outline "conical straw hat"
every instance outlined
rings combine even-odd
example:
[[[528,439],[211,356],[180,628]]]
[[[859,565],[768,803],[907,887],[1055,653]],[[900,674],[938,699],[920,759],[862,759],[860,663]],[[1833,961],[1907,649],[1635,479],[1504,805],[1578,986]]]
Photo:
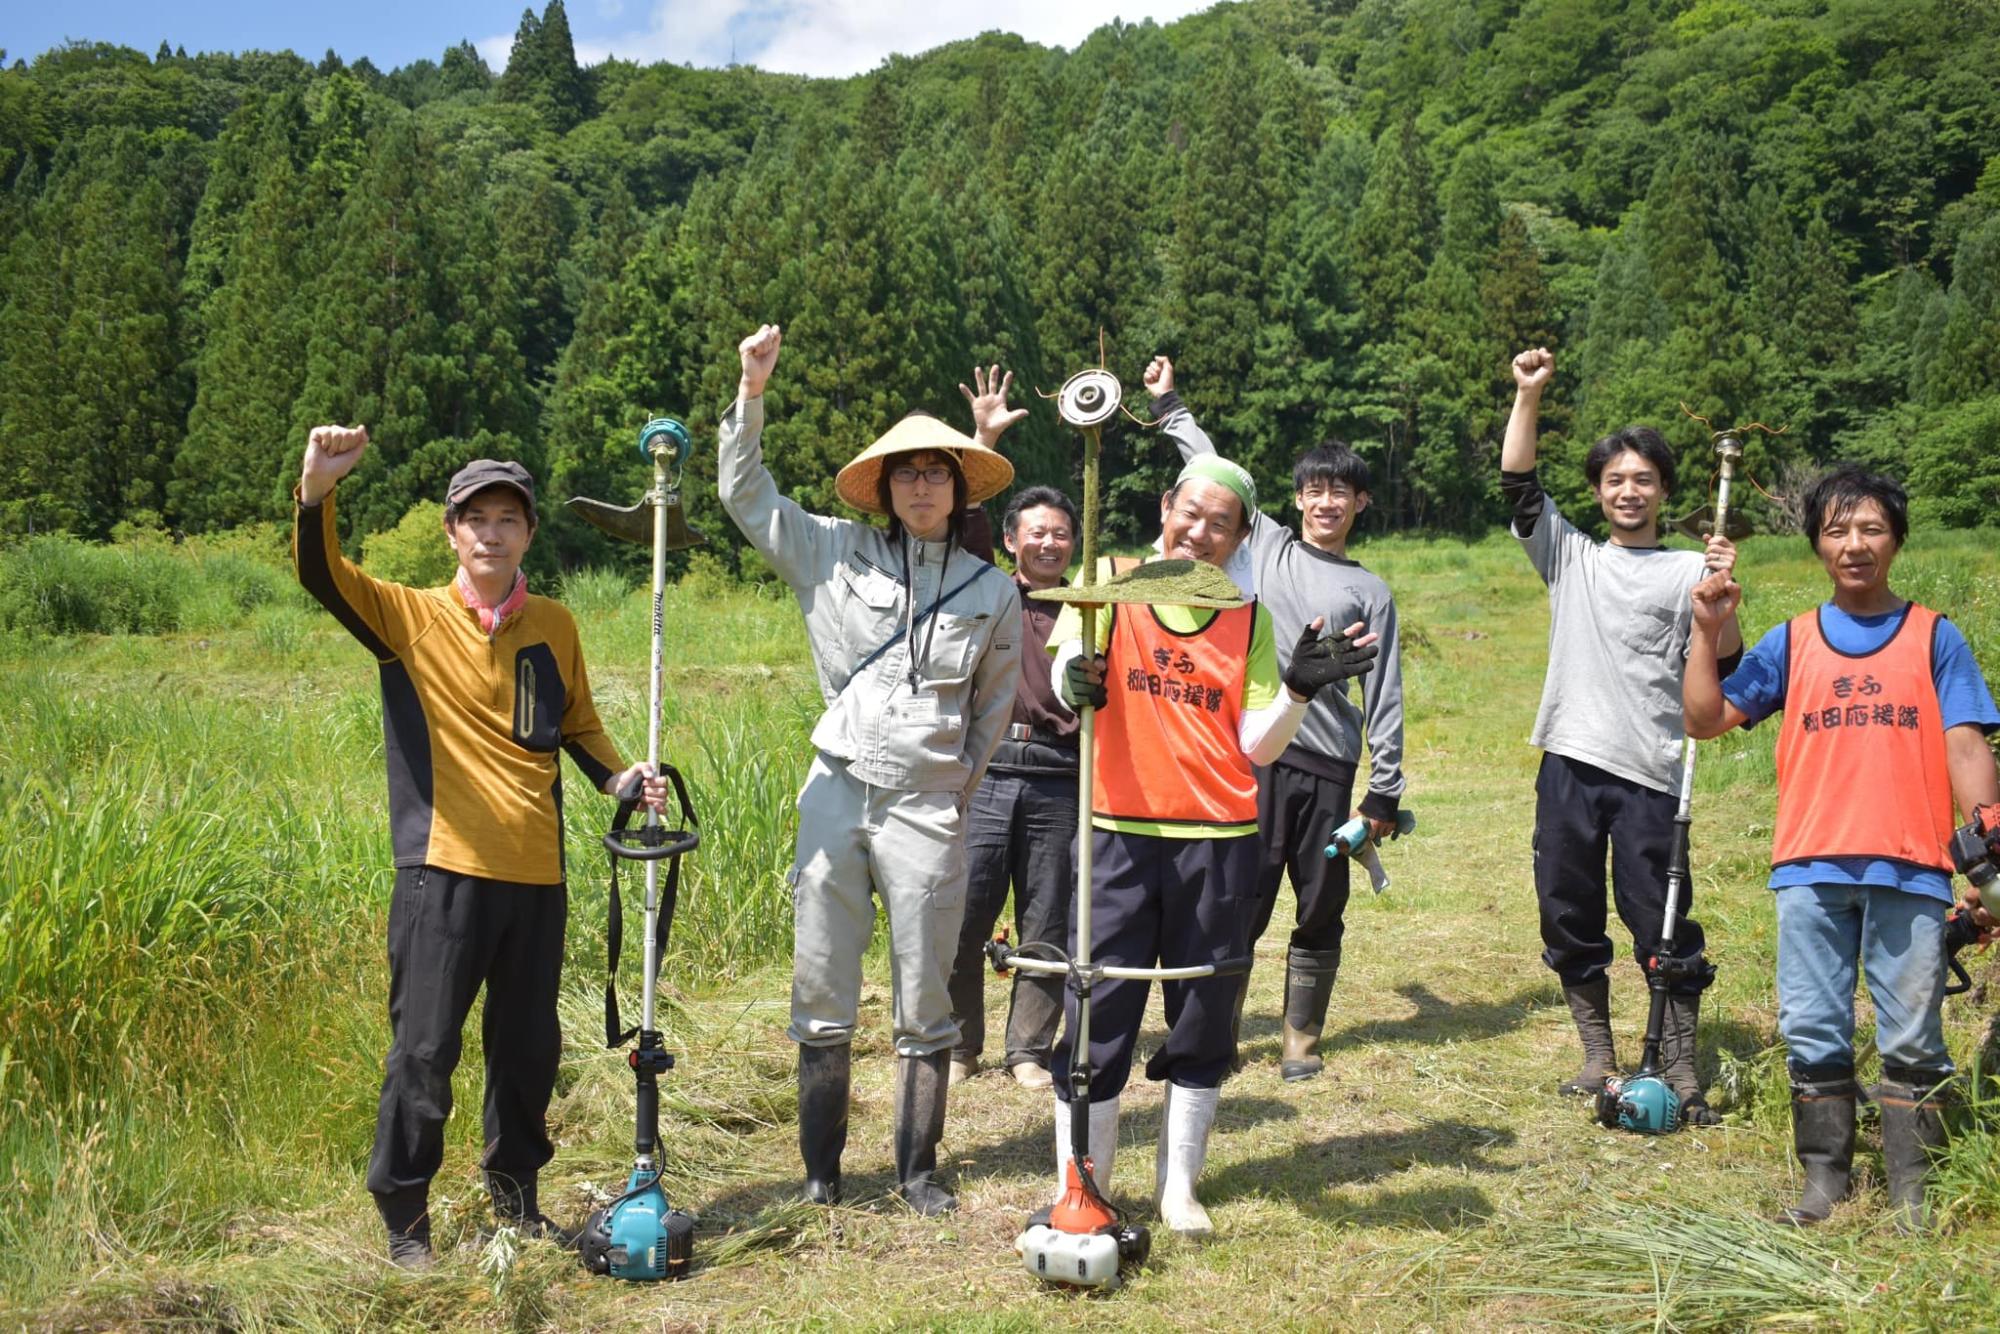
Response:
[[[1005,489],[1014,478],[1014,467],[1005,457],[927,413],[912,412],[842,468],[836,478],[836,490],[843,500],[856,509],[873,514],[883,514],[878,498],[879,481],[886,459],[893,455],[927,450],[951,453],[966,477],[968,505],[983,502]]]

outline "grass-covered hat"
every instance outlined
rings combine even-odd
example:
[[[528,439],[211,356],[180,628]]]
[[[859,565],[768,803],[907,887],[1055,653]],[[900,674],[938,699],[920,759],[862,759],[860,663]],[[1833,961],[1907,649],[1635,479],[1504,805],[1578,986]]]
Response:
[[[928,450],[952,454],[966,478],[966,504],[978,504],[998,494],[1010,484],[1015,473],[1012,464],[996,451],[963,434],[932,415],[920,411],[911,413],[839,470],[835,486],[842,500],[856,509],[871,514],[884,514],[878,498],[880,477],[886,460],[893,455]]]

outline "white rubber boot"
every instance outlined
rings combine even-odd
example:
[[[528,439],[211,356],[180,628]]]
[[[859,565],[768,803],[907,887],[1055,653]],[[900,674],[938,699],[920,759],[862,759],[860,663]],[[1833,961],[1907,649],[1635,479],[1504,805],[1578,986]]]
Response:
[[[1094,1166],[1093,1179],[1100,1192],[1108,1196],[1118,1137],[1119,1099],[1115,1097],[1109,1100],[1093,1102],[1090,1106],[1089,1153]],[[1055,1102],[1054,1135],[1056,1186],[1053,1202],[1060,1201],[1064,1190],[1071,1151],[1071,1105],[1058,1098]]]
[[[1189,1238],[1207,1237],[1214,1231],[1209,1216],[1194,1194],[1194,1186],[1201,1172],[1219,1101],[1219,1088],[1194,1089],[1177,1086],[1169,1082],[1156,1164],[1156,1201],[1162,1220],[1177,1235]]]

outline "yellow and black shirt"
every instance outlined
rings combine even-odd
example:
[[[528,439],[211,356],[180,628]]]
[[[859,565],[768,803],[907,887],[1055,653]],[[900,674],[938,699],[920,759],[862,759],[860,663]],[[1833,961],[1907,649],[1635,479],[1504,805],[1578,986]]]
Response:
[[[340,554],[331,494],[319,506],[298,506],[293,557],[300,582],[379,662],[395,866],[424,865],[517,884],[554,884],[563,881],[561,780],[557,752],[564,749],[595,789],[623,767],[592,705],[580,643],[570,612],[551,599],[534,596],[490,638],[452,586],[418,589],[372,578]]]

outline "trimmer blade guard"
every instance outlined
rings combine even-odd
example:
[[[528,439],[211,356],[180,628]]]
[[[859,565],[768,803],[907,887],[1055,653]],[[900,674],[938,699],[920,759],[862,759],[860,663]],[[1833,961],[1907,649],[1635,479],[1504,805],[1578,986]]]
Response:
[[[1675,530],[1697,541],[1704,541],[1714,524],[1714,508],[1710,505],[1705,505],[1672,524]],[[1752,535],[1754,531],[1750,522],[1740,511],[1732,508],[1728,515],[1724,535],[1732,542],[1740,541]]]
[[[1121,604],[1168,605],[1234,610],[1247,602],[1241,591],[1224,571],[1205,562],[1178,559],[1150,561],[1091,586],[1067,586],[1035,591],[1030,596],[1041,600],[1094,605]]]
[[[648,499],[623,507],[584,497],[572,497],[566,503],[568,508],[596,528],[617,539],[643,546],[651,546],[653,539],[653,505]],[[667,551],[688,549],[705,544],[705,537],[687,523],[677,494],[667,500]]]

